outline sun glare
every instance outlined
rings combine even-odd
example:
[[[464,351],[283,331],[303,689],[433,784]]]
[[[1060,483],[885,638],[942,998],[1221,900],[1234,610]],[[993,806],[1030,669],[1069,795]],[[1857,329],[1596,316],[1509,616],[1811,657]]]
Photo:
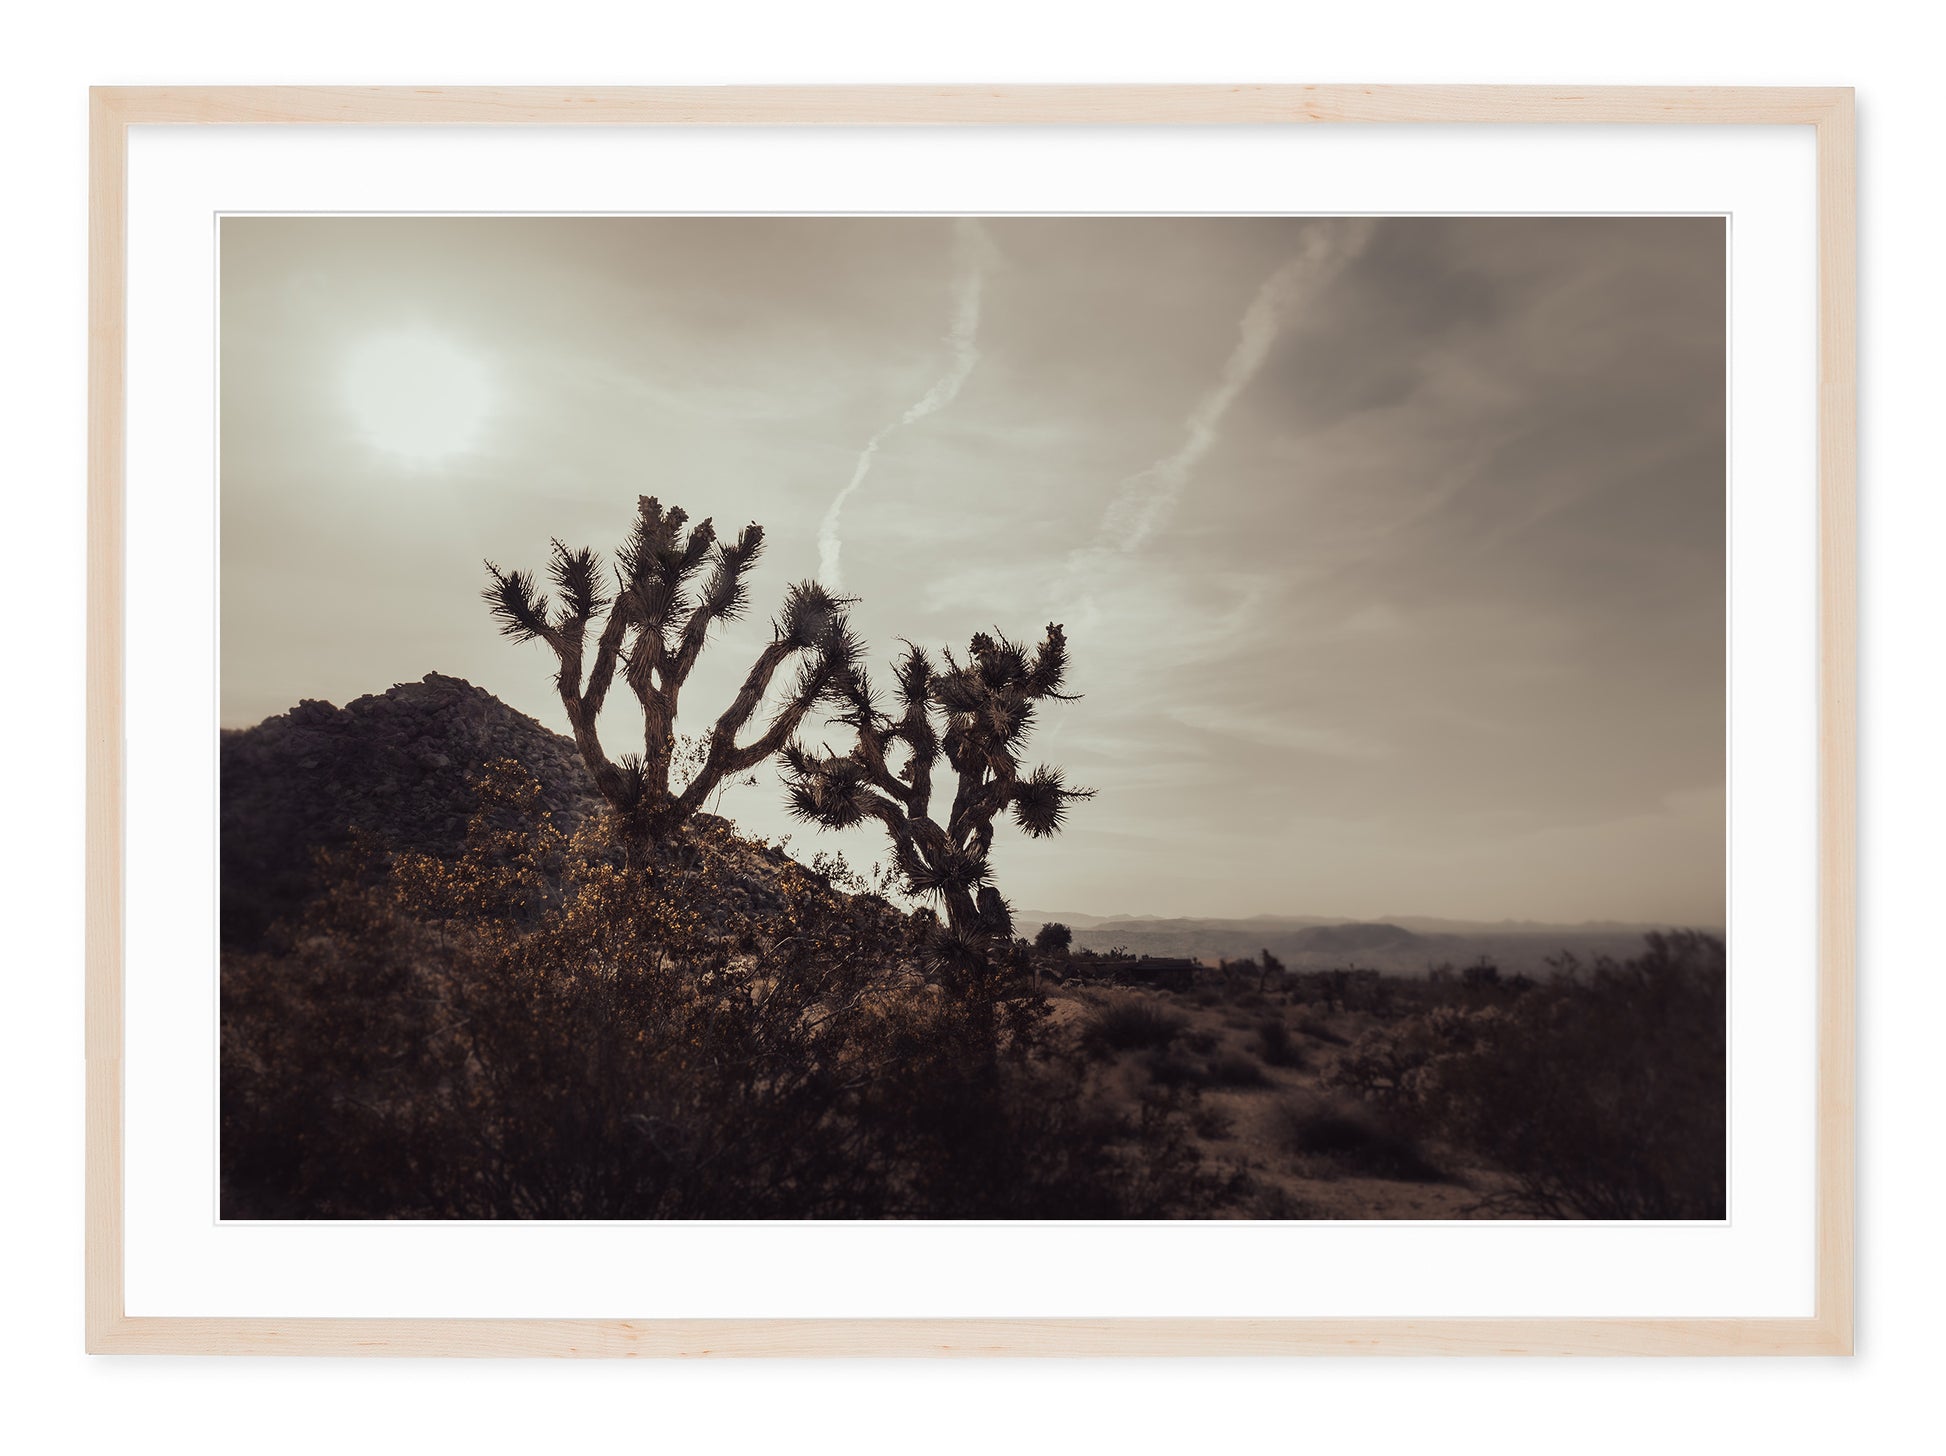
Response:
[[[375,447],[422,465],[430,465],[470,448],[478,435],[490,402],[491,385],[483,362],[440,336],[417,332],[400,332],[371,337],[353,350],[346,369],[346,398],[363,437]]]

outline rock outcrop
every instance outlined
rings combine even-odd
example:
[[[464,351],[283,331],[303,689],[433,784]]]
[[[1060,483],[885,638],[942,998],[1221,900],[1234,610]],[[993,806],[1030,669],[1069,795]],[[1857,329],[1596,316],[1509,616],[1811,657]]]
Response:
[[[543,805],[570,831],[601,806],[572,742],[461,679],[435,674],[338,707],[312,699],[248,729],[222,731],[220,743],[220,814],[221,934],[225,947],[248,948],[259,944],[272,923],[296,909],[315,890],[314,852],[345,843],[354,829],[368,832],[391,848],[444,855],[458,850],[478,801],[475,786],[483,765],[503,758],[520,762],[542,785]]]

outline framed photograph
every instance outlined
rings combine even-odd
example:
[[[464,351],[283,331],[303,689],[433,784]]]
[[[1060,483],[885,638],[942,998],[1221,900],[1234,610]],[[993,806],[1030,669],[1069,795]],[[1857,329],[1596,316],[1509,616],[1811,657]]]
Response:
[[[87,1340],[100,1353],[544,1355],[1847,1354],[1851,1347],[1855,408],[1852,94],[1844,89],[1172,87],[549,89],[100,89],[92,103]]]

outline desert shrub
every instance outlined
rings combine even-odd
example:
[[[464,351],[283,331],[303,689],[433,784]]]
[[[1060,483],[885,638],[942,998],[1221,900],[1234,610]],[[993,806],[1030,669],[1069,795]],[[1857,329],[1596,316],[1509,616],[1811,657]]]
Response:
[[[1207,1063],[1205,1077],[1208,1085],[1232,1088],[1259,1088],[1269,1085],[1270,1080],[1263,1066],[1254,1058],[1243,1052],[1227,1052],[1211,1057]]]
[[[1257,1039],[1264,1061],[1273,1066],[1287,1068],[1296,1068],[1304,1065],[1305,1059],[1302,1048],[1294,1041],[1290,1028],[1281,1016],[1267,1016],[1256,1027]]]
[[[1188,1027],[1186,1016],[1152,1000],[1136,996],[1119,996],[1103,1004],[1088,1019],[1082,1031],[1082,1045],[1097,1057],[1122,1052],[1167,1047]]]
[[[1141,1065],[1154,1085],[1173,1089],[1234,1088],[1254,1088],[1268,1085],[1268,1078],[1262,1066],[1247,1054],[1230,1052],[1206,1056],[1194,1055],[1185,1044],[1171,1044],[1151,1049],[1141,1058]]]
[[[1432,1111],[1428,1092],[1436,1082],[1436,1067],[1458,1055],[1473,1052],[1505,1025],[1506,1016],[1500,1009],[1439,1006],[1420,1016],[1368,1030],[1352,1041],[1321,1079],[1324,1085],[1350,1093],[1361,1100],[1414,1116]]]
[[[1551,987],[1530,989],[1470,1051],[1444,1059],[1427,1071],[1422,1094],[1442,1135],[1481,1152],[1516,1177],[1516,1187],[1492,1201],[1503,1211],[1541,1217],[1712,1219],[1726,1215],[1725,958],[1723,943],[1704,934],[1648,935],[1645,953],[1631,960],[1567,966]]]
[[[1328,1102],[1309,1097],[1291,1097],[1278,1104],[1277,1126],[1284,1149],[1296,1155],[1322,1161],[1344,1172],[1393,1180],[1421,1182],[1443,1181],[1446,1177],[1415,1141],[1392,1128],[1369,1108]]]
[[[1244,1200],[1245,1216],[1253,1219],[1272,1220],[1303,1220],[1316,1218],[1320,1215],[1315,1207],[1281,1184],[1261,1179],[1252,1179]]]
[[[1084,1062],[1046,1043],[1044,1001],[996,974],[977,1000],[927,978],[935,929],[870,897],[849,897],[789,860],[765,859],[721,822],[694,821],[660,861],[629,866],[610,832],[594,824],[566,837],[539,815],[483,813],[458,858],[370,858],[334,866],[331,891],[268,953],[226,957],[222,983],[222,1205],[225,1217],[432,1218],[1159,1217],[1220,1206],[1227,1186],[1201,1167],[1183,1109],[1124,1113],[1091,1086]],[[530,787],[507,765],[491,797],[531,808]]]
[[[1648,937],[1644,955],[1624,962],[1565,963],[1553,981],[1483,1006],[1444,1005],[1360,1036],[1321,1080],[1423,1132],[1472,1151],[1513,1176],[1513,1186],[1486,1201],[1489,1210],[1536,1217],[1643,1218],[1721,1218],[1725,1209],[1725,956],[1720,940],[1684,931]]]
[[[1195,1089],[1209,1085],[1208,1064],[1204,1059],[1190,1055],[1184,1048],[1173,1045],[1151,1048],[1141,1059],[1141,1065],[1154,1085],[1172,1089]]]
[[[1208,1140],[1219,1140],[1229,1137],[1234,1128],[1234,1118],[1227,1109],[1216,1103],[1204,1101],[1198,1103],[1190,1115],[1191,1126],[1198,1137]]]
[[[892,1063],[899,1044],[959,1029],[915,988],[886,984],[859,944],[902,935],[902,922],[865,913],[792,865],[763,890],[775,905],[743,904],[728,837],[698,833],[686,862],[627,870],[608,844],[586,834],[571,842],[549,829],[496,831],[483,824],[457,861],[402,856],[380,875],[352,874],[318,905],[287,955],[233,961],[224,969],[226,1204],[290,1204],[324,1217],[618,1217],[785,1216],[869,1205],[883,1195],[858,1123],[875,1089],[855,1078],[861,1063]]]
[[[1000,1219],[1159,1218],[1209,1215],[1232,1201],[1227,1181],[1205,1168],[1193,1138],[1194,1103],[1169,1096],[1143,1099],[1132,1117],[1118,1105],[1092,1095],[1078,1066],[1058,1058],[1028,1057],[1005,1064],[992,1088],[963,1077],[927,1075],[915,1066],[893,1083],[900,1106],[880,1112],[897,1136],[896,1156],[886,1168],[901,1193],[892,1216]]]
[[[1193,1139],[1191,1120],[1203,1106],[1195,1092],[1152,1086],[1141,1094],[1127,1147],[1139,1155],[1128,1158],[1115,1185],[1123,1208],[1150,1211],[1128,1213],[1131,1217],[1206,1216],[1234,1210],[1250,1192],[1251,1180],[1240,1169],[1217,1173],[1205,1165]]]
[[[1333,1045],[1344,1046],[1349,1044],[1349,1039],[1332,1028],[1318,1017],[1303,1015],[1296,1020],[1296,1030],[1304,1036]]]

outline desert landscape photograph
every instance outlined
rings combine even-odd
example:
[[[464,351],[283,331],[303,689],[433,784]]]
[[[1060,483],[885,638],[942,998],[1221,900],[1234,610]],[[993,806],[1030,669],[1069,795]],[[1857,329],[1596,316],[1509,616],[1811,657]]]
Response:
[[[1726,1218],[1726,222],[1719,216],[302,216],[220,219],[219,1212],[225,1220],[1721,1220]]]

